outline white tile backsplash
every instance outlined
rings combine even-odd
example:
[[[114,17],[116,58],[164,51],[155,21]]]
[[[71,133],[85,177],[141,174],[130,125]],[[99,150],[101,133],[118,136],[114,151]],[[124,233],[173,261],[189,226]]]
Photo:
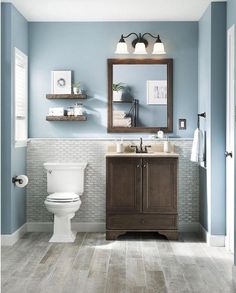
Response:
[[[72,221],[77,222],[105,222],[105,194],[106,190],[105,163],[105,154],[107,147],[113,140],[98,140],[86,139],[82,140],[74,139],[32,139],[28,142],[27,155],[27,174],[29,178],[29,183],[27,187],[27,222],[47,222],[52,221],[52,215],[46,209],[44,205],[44,201],[47,195],[46,184],[46,172],[43,167],[43,162],[88,162],[85,175],[85,189],[84,194],[81,198],[83,204]],[[199,222],[199,183],[198,166],[190,161],[190,157],[192,141],[188,139],[176,140],[171,140],[176,146],[176,152],[180,154],[179,162],[178,195],[178,203],[179,221],[182,223],[192,223]]]

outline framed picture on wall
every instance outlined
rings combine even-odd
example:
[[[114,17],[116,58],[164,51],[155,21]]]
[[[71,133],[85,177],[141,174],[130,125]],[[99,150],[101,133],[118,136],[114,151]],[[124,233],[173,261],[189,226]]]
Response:
[[[71,94],[71,71],[67,70],[68,71],[51,71],[51,90],[52,94]]]
[[[167,80],[147,80],[147,104],[160,105],[167,105]]]

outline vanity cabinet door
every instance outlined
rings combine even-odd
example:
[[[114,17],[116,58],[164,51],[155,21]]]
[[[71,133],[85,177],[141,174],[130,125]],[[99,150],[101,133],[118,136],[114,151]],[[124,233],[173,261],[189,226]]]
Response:
[[[143,212],[146,213],[176,214],[177,214],[177,159],[173,158],[144,158],[143,161]]]
[[[107,213],[137,213],[141,212],[142,194],[141,178],[142,172],[142,162],[140,158],[113,158],[107,158],[107,198]]]

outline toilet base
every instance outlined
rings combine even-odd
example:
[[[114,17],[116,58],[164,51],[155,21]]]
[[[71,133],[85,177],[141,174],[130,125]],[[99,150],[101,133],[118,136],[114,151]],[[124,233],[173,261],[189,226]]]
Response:
[[[71,227],[71,220],[74,216],[75,215],[74,213],[70,213],[70,214],[65,215],[58,214],[54,214],[54,229],[53,234],[49,242],[60,242],[64,243],[69,242],[74,242],[76,237],[76,233],[72,232]]]
[[[70,235],[57,234],[53,234],[49,241],[50,242],[65,243],[71,243],[75,241],[76,235],[78,233],[74,232],[71,232]]]

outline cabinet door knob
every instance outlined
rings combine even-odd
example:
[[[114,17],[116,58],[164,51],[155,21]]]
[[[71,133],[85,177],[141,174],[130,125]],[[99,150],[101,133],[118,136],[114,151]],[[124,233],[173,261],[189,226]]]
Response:
[[[137,168],[140,168],[140,166],[141,165],[137,164]]]

